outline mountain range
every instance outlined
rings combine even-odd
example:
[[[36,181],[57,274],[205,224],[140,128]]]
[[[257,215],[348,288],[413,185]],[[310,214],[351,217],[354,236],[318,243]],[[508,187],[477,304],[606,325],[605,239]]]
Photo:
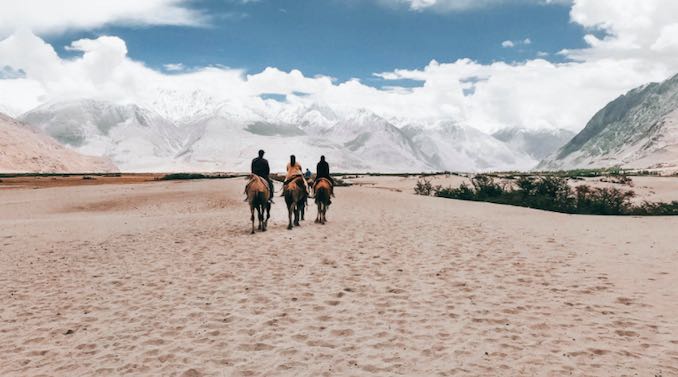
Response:
[[[89,99],[46,103],[21,115],[18,119],[33,126],[80,153],[110,158],[122,171],[135,172],[172,171],[246,171],[258,149],[265,149],[274,171],[282,171],[291,153],[295,154],[304,167],[312,167],[322,154],[331,162],[333,171],[368,172],[468,171],[529,169],[538,163],[538,156],[531,155],[531,131],[521,130],[519,134],[523,139],[520,145],[515,144],[516,137],[501,139],[472,128],[450,121],[418,122],[386,119],[368,110],[338,111],[323,105],[284,104],[273,100],[264,101],[265,106],[250,108],[234,102],[215,102],[208,96],[198,93],[183,94],[163,93],[157,99],[144,102],[144,107],[134,104],[119,105],[111,102]]]
[[[134,172],[178,171],[246,171],[257,150],[265,149],[273,171],[282,171],[291,153],[295,154],[304,167],[311,167],[324,154],[335,171],[354,172],[486,171],[495,170],[549,170],[619,166],[645,168],[651,167],[678,166],[678,75],[662,83],[652,83],[632,90],[616,99],[599,111],[577,135],[565,130],[533,130],[522,128],[507,128],[490,135],[452,120],[425,121],[402,119],[387,119],[367,110],[336,109],[323,105],[261,99],[256,105],[245,105],[235,100],[218,101],[202,92],[159,91],[138,104],[118,104],[101,100],[85,99],[46,103],[19,116],[20,121],[31,126],[33,131],[52,138],[80,154],[98,156],[110,160],[123,171]]]

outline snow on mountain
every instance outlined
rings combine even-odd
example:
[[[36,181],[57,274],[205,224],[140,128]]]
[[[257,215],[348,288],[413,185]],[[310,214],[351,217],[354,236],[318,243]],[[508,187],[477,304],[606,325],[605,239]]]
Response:
[[[273,171],[284,171],[289,155],[294,154],[303,167],[314,168],[321,155],[325,155],[328,160],[332,162],[334,171],[365,171],[372,166],[339,144],[328,138],[308,134],[301,128],[295,124],[256,121],[252,122],[231,119],[221,116],[216,116],[198,120],[194,123],[185,126],[192,131],[185,148],[177,157],[179,164],[187,169],[210,171],[248,171],[251,159],[256,156],[259,149],[264,149]]]
[[[385,172],[406,171],[421,171],[430,170],[434,168],[424,160],[416,147],[403,131],[393,125],[386,120],[366,110],[360,110],[350,118],[340,121],[322,135],[325,139],[342,144],[345,150],[362,161],[361,166],[353,167],[358,170],[373,169]]]
[[[21,123],[4,114],[0,114],[0,172],[11,173],[27,172],[38,173],[78,173],[114,172],[118,169],[107,159],[82,155],[60,144],[55,140],[36,129]]]
[[[62,143],[71,147],[84,154],[108,157],[124,171],[153,171],[173,168],[175,154],[182,148],[185,137],[184,132],[172,122],[153,112],[134,105],[118,105],[108,102],[92,100],[79,100],[74,101],[45,104],[22,115],[19,120],[39,128]]]
[[[541,160],[553,153],[572,139],[576,133],[563,129],[545,129],[531,130],[523,128],[505,128],[492,134],[492,136],[499,140],[508,144],[512,149],[517,150],[526,154],[537,160]]]
[[[515,170],[522,170],[531,168],[536,165],[537,161],[526,154],[513,150],[503,142],[474,128],[461,126],[451,121],[439,121],[432,124],[411,124],[404,126],[403,130],[411,139],[417,148],[435,170],[460,171]]]
[[[324,105],[263,99],[245,104],[233,99],[218,101],[202,92],[185,93],[164,91],[157,94],[157,99],[148,102],[151,110],[135,105],[120,105],[102,101],[84,100],[45,104],[23,115],[21,119],[83,153],[109,157],[124,171],[247,171],[251,160],[259,149],[265,149],[273,171],[283,171],[290,154],[295,154],[304,167],[313,168],[321,155],[325,155],[335,171],[358,172],[410,172],[444,170],[500,170],[531,168],[535,161],[525,154],[513,150],[501,141],[477,130],[446,122],[397,124],[366,110],[336,110]]]
[[[147,98],[138,104],[139,106],[152,111],[166,119],[170,119],[177,123],[183,123],[199,118],[211,116],[220,106],[223,102],[210,95],[203,91],[182,91],[171,89],[155,88],[141,97]]]
[[[643,168],[678,166],[678,75],[661,83],[653,83],[634,89],[614,100],[597,113],[588,123],[584,129],[567,144],[539,164],[538,169],[557,169],[590,168],[619,166]]]

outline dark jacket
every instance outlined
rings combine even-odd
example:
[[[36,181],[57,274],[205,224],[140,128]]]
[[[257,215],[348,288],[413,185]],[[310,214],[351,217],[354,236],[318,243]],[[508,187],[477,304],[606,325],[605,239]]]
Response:
[[[321,161],[317,164],[316,171],[316,179],[319,178],[331,178],[330,175],[329,164],[325,161]]]
[[[257,175],[265,179],[268,179],[270,172],[268,161],[266,159],[259,157],[252,159],[251,168],[251,173]]]

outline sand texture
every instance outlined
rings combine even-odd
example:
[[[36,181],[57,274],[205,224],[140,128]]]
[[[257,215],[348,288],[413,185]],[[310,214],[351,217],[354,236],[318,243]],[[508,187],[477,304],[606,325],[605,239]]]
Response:
[[[0,190],[0,376],[565,376],[678,376],[678,218],[649,218],[573,216],[512,207],[411,195],[414,179],[371,178],[371,184],[338,189],[325,226],[313,224],[314,207],[300,227],[289,232],[281,197],[274,206],[268,232],[250,235],[249,210],[242,196],[245,179],[58,187],[37,189],[16,187]]]

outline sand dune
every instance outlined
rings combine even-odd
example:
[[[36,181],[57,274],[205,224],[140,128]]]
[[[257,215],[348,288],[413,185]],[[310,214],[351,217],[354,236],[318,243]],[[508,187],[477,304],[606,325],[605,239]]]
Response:
[[[313,224],[314,208],[301,228],[285,231],[287,219],[279,199],[268,232],[249,235],[249,212],[242,200],[243,179],[0,190],[0,376],[50,375],[233,376],[518,376],[636,376],[678,376],[678,245],[675,233],[678,218],[631,218],[572,216],[504,206],[414,196],[409,193],[413,180],[374,178],[373,184],[339,189],[325,226]]]

